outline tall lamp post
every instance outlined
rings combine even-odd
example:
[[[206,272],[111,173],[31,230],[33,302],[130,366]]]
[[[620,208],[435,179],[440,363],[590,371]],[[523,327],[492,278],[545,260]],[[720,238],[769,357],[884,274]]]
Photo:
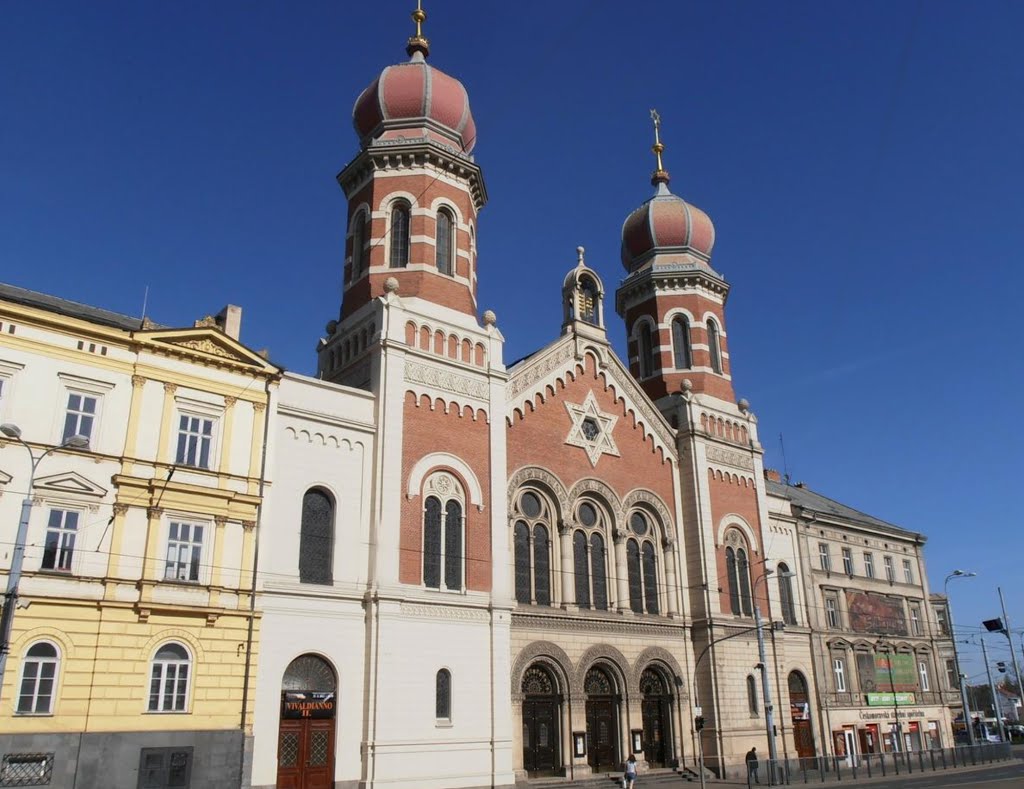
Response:
[[[777,750],[775,736],[773,709],[766,655],[763,622],[757,596],[757,584],[775,572],[773,568],[769,568],[765,564],[763,574],[756,579],[752,588],[752,595],[754,602],[754,614],[759,654],[759,666],[761,673],[763,698],[765,714],[765,722],[769,751],[769,767],[768,771],[769,785],[773,785],[774,781],[777,758]],[[791,571],[786,571],[778,574],[780,578],[793,578],[796,574]]]
[[[948,583],[952,579],[975,577],[977,573],[956,569],[944,578],[944,595],[946,599],[947,611],[947,619],[953,646],[955,668],[957,675],[963,708],[964,725],[967,732],[969,745],[974,745],[974,736],[969,713],[968,699],[966,687],[966,677],[961,671],[958,655],[951,604],[948,591]]]
[[[30,458],[30,473],[25,496],[22,502],[21,513],[15,541],[2,609],[0,613],[0,689],[2,689],[10,643],[13,619],[18,598],[18,589],[22,571],[28,527],[33,504],[33,490],[35,473],[42,459],[56,450],[65,448],[80,449],[87,449],[90,441],[85,435],[75,435],[64,439],[61,444],[50,447],[37,456],[32,449],[21,437],[21,430],[15,424],[5,423],[0,425],[0,434],[17,442],[25,448]]]

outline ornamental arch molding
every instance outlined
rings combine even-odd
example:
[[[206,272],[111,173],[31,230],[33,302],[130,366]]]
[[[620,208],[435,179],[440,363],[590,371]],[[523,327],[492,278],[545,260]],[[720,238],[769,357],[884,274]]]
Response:
[[[734,513],[730,513],[722,518],[717,529],[716,540],[718,546],[724,545],[726,532],[731,528],[736,528],[744,535],[750,548],[754,553],[761,554],[758,540],[753,529],[743,517]]]
[[[420,494],[424,480],[428,473],[436,469],[449,468],[461,477],[466,486],[470,502],[482,510],[483,506],[482,488],[476,475],[468,464],[460,458],[449,453],[441,452],[436,452],[424,456],[417,461],[409,475],[407,490],[407,498],[411,499]]]
[[[624,516],[632,508],[638,505],[645,506],[654,512],[660,521],[663,530],[662,537],[675,542],[676,536],[676,531],[670,511],[659,496],[648,490],[639,488],[629,492],[622,502],[622,511]]]
[[[602,664],[610,670],[619,686],[619,691],[625,698],[638,693],[638,684],[634,684],[629,662],[621,652],[613,646],[605,644],[599,644],[588,648],[578,661],[576,667],[572,690],[573,697],[581,699],[585,697],[584,685],[587,672],[597,663]]]
[[[684,674],[676,658],[663,647],[651,646],[643,650],[634,663],[631,678],[630,692],[639,695],[640,679],[643,672],[653,666],[660,668],[667,673],[672,674],[668,678],[670,692],[677,693],[682,698],[688,698],[688,688]],[[675,683],[676,678],[682,679],[683,684],[677,687]]]
[[[570,498],[564,486],[557,476],[548,470],[541,467],[531,466],[521,468],[511,476],[508,487],[507,500],[510,508],[515,495],[520,489],[533,483],[547,491],[556,502],[559,510],[557,516],[559,520],[566,518],[570,510]]]
[[[623,512],[622,503],[615,491],[603,481],[591,478],[584,478],[577,482],[569,492],[569,501],[574,503],[586,493],[601,498],[610,510],[615,522],[614,526],[618,529],[622,525]]]
[[[511,675],[511,692],[513,700],[521,701],[523,696],[522,691],[523,676],[528,668],[535,663],[542,662],[549,668],[556,677],[562,693],[568,695],[572,685],[572,681],[575,674],[571,660],[565,652],[554,643],[547,641],[537,641],[531,643],[522,649],[516,658]]]

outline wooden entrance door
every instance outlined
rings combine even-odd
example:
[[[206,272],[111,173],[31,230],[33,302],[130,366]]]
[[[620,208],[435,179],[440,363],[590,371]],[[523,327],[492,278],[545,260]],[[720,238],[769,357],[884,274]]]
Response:
[[[588,762],[594,772],[605,772],[618,769],[617,746],[618,735],[614,699],[610,697],[592,697],[586,701],[586,710],[588,750]]]
[[[335,729],[333,719],[281,719],[279,730],[277,789],[332,789],[334,754],[333,749]]]
[[[668,706],[666,697],[656,696],[652,697],[644,697],[642,703],[642,710],[644,758],[652,767],[664,767],[666,763],[666,743],[668,736]]]
[[[813,735],[810,721],[806,720],[796,720],[792,723],[797,754],[799,758],[810,758],[815,756],[815,751]]]
[[[558,736],[557,702],[556,698],[535,698],[524,700],[522,716],[523,722],[523,760],[524,768],[530,776],[553,775],[561,766],[559,757]]]

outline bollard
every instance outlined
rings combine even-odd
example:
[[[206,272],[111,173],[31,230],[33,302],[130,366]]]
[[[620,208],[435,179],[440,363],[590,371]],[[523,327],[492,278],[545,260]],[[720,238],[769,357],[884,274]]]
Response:
[[[885,777],[886,773],[885,764],[885,756],[884,752],[880,754],[880,763],[882,772],[882,776]]]

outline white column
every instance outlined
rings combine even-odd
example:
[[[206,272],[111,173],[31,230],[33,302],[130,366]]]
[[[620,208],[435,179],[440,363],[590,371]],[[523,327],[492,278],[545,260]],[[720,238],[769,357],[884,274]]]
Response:
[[[617,610],[621,612],[630,611],[630,607],[626,550],[626,532],[615,528],[613,534],[616,574],[617,604]]]
[[[563,521],[558,523],[561,567],[560,565],[562,607],[572,606],[576,605],[575,586],[575,569],[573,555],[572,534],[573,530],[570,524]]]

